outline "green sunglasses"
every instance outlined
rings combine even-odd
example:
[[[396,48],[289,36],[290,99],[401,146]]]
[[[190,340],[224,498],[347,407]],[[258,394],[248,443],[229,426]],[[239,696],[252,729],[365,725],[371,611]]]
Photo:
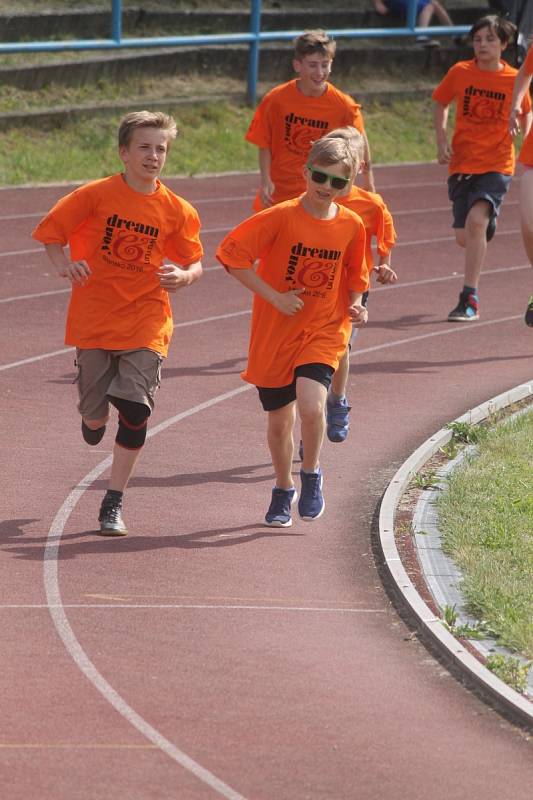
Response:
[[[331,175],[322,171],[318,170],[307,164],[306,166],[310,173],[312,181],[318,184],[325,184],[328,179],[332,188],[338,190],[345,189],[351,179]]]

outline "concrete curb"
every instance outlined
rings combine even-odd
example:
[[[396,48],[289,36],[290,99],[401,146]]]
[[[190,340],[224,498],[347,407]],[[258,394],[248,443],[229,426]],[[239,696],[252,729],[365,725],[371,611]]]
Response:
[[[399,599],[418,623],[423,636],[427,637],[443,655],[451,659],[481,690],[484,695],[490,697],[499,707],[505,709],[517,723],[533,728],[533,704],[524,696],[512,689],[481,664],[443,625],[441,621],[426,604],[411,581],[403,565],[395,542],[394,523],[396,509],[402,495],[412,478],[433,455],[451,439],[453,433],[447,428],[442,428],[419,447],[403,464],[393,477],[385,493],[381,504],[379,518],[379,543],[387,570]],[[520,385],[491,399],[457,418],[458,422],[478,423],[494,412],[533,395],[533,381]]]

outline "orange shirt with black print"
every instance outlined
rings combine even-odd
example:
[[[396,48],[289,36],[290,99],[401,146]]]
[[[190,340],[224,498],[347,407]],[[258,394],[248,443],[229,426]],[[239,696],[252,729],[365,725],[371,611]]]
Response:
[[[369,273],[373,267],[372,238],[376,237],[376,246],[379,256],[386,257],[394,245],[397,237],[394,227],[392,216],[380,194],[367,191],[353,185],[348,195],[336,197],[336,202],[350,209],[362,219],[366,234],[366,261]]]
[[[526,138],[525,138],[520,151],[519,160],[522,163],[531,167],[533,166],[533,125]],[[533,47],[530,47],[527,54],[523,67],[525,71],[528,75],[533,75]],[[528,97],[530,93],[526,93],[526,97]]]
[[[502,69],[498,72],[479,70],[475,59],[456,63],[433,92],[433,99],[445,107],[456,100],[456,119],[452,145],[452,156],[449,166],[449,173],[476,174],[495,172],[510,175],[514,174],[515,160],[513,141],[508,129],[514,80],[518,71],[501,60]],[[532,105],[528,96],[522,104],[522,113],[527,113]]]
[[[263,387],[280,387],[291,384],[296,366],[309,363],[325,363],[336,369],[350,337],[351,325],[348,315],[349,290],[363,293],[368,287],[368,272],[365,260],[365,231],[361,219],[348,209],[337,205],[337,216],[330,220],[321,220],[310,215],[303,207],[300,197],[269,208],[244,221],[228,234],[218,247],[216,256],[223,265],[235,269],[252,269],[258,259],[257,275],[279,292],[302,288],[303,308],[292,316],[284,315],[258,295],[254,293],[248,364],[241,377],[248,382]]]
[[[199,237],[200,222],[196,210],[158,181],[156,191],[148,196],[133,190],[119,174],[84,185],[60,200],[34,230],[31,236],[44,244],[70,245],[71,261],[86,260],[92,273],[84,286],[73,286],[67,317],[65,343],[84,349],[125,350],[147,348],[166,356],[173,329],[172,313],[167,291],[161,288],[157,273],[165,258],[181,266],[187,266],[201,258],[203,252]]]
[[[275,188],[273,199],[274,203],[297,197],[305,191],[306,185],[303,171],[312,143],[333,129],[345,126],[352,126],[364,133],[363,118],[358,103],[328,82],[324,93],[319,97],[310,97],[302,94],[298,88],[298,80],[294,79],[273,89],[267,93],[257,108],[245,137],[247,141],[271,152],[271,178]],[[264,207],[258,195],[254,202],[254,210],[258,211]]]

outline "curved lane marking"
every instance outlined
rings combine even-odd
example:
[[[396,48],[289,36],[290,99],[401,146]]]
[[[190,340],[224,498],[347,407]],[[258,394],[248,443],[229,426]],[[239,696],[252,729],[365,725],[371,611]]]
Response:
[[[158,747],[174,761],[189,771],[228,800],[245,800],[245,798],[187,755],[166,738],[132,708],[100,673],[84,651],[69,623],[62,601],[58,577],[58,553],[62,535],[70,515],[85,492],[111,464],[113,457],[109,456],[84,477],[67,497],[55,517],[48,532],[44,555],[43,575],[47,606],[55,627],[67,651],[77,666],[107,702],[142,735]],[[156,435],[175,423],[252,389],[251,385],[247,384],[217,396],[161,422],[147,433],[149,438]],[[360,355],[434,337],[452,334],[465,329],[460,327],[444,331],[438,331],[362,349],[353,355]],[[515,320],[522,317],[517,315],[476,324],[475,331],[487,326]]]

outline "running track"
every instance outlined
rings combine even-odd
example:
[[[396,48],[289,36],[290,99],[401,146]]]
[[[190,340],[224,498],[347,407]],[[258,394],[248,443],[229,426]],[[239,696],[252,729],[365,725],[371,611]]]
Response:
[[[62,345],[67,292],[30,236],[31,228],[66,187],[6,189],[0,192],[0,272],[2,520],[0,524],[1,642],[0,783],[5,800],[204,800],[217,797],[252,800],[440,800],[530,799],[533,777],[532,742],[454,679],[409,632],[383,588],[374,556],[375,520],[380,497],[395,469],[422,440],[463,411],[533,376],[533,334],[521,321],[533,280],[518,235],[517,185],[510,190],[482,280],[480,324],[452,326],[444,321],[461,287],[462,258],[452,239],[443,168],[419,165],[378,169],[378,187],[394,214],[399,240],[393,260],[402,280],[395,287],[373,289],[369,306],[371,322],[358,339],[351,376],[353,427],[347,444],[324,446],[326,513],[318,522],[275,531],[261,526],[273,481],[257,397],[238,378],[245,360],[250,298],[215,262],[214,249],[225,231],[249,213],[256,175],[167,181],[198,207],[203,220],[206,272],[199,284],[175,297],[176,330],[146,448],[126,498],[125,515],[132,534],[114,541],[93,535],[113,438],[110,432],[96,450],[86,447],[79,434],[72,353]]]

